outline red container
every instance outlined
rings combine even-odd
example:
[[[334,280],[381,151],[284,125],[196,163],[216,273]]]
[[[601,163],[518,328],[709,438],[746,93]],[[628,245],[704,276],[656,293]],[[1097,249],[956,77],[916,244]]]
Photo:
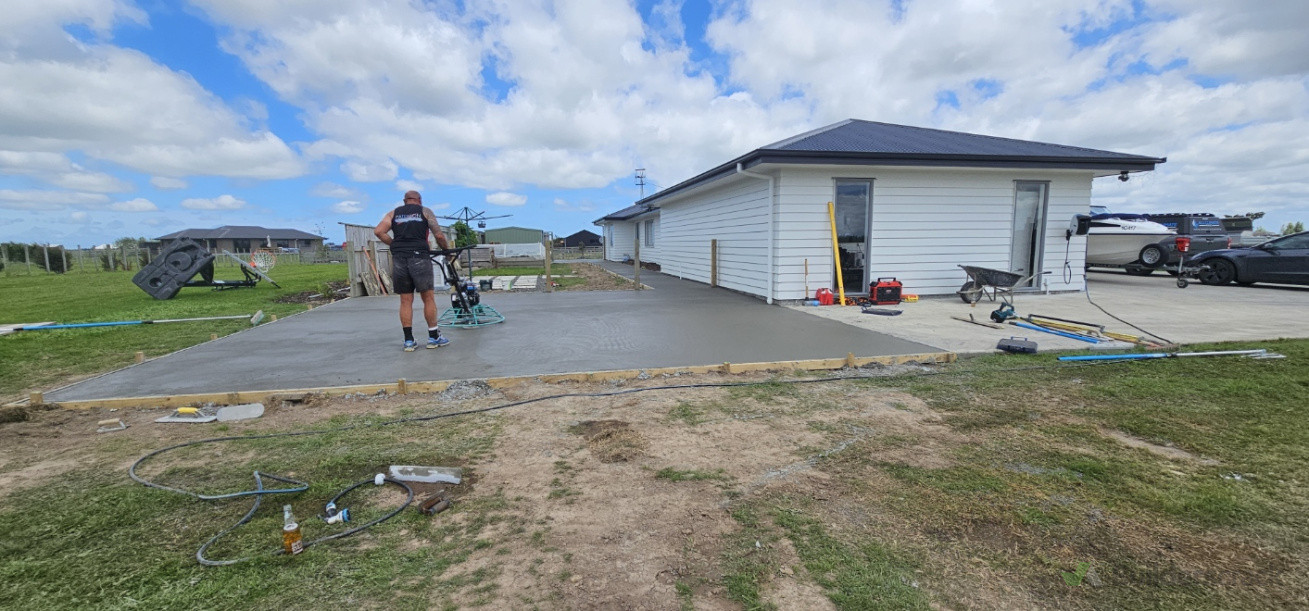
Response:
[[[831,290],[827,288],[821,288],[816,291],[815,296],[820,305],[833,305],[834,301],[834,296]]]
[[[1181,253],[1187,253],[1189,249],[1191,238],[1187,237],[1180,237],[1180,236],[1176,238],[1176,244],[1177,250]]]
[[[870,285],[869,290],[869,295],[874,305],[898,305],[902,300],[901,294],[902,290],[902,284],[895,278],[879,278],[876,283]]]

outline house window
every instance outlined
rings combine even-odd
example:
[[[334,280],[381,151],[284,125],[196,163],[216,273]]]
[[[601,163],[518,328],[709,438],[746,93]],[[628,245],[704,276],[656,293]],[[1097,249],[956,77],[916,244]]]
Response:
[[[607,237],[608,246],[613,247],[614,230],[612,225],[606,225],[604,229]]]
[[[654,247],[654,219],[644,221],[645,228],[644,245],[648,247]]]

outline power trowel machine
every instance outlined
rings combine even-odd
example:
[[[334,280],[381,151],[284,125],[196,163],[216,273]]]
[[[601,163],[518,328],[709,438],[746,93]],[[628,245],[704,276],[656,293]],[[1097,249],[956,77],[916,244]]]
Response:
[[[457,248],[430,251],[434,264],[442,268],[446,282],[450,287],[450,307],[441,314],[438,320],[438,326],[460,328],[479,327],[504,322],[505,318],[493,308],[480,302],[480,293],[475,282],[460,277],[458,267],[458,254],[475,247],[471,245]],[[436,258],[444,256],[444,263]],[[471,271],[471,260],[468,267]]]

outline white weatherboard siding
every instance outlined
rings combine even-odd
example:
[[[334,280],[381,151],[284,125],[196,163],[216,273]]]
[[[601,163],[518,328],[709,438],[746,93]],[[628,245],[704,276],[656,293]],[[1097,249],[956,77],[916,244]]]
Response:
[[[868,262],[871,278],[896,277],[904,286],[904,292],[926,295],[954,293],[967,278],[959,264],[1009,270],[1016,180],[1049,182],[1048,208],[1043,269],[1051,272],[1040,287],[1050,290],[1080,290],[1083,286],[1084,237],[1075,237],[1069,250],[1071,282],[1064,282],[1065,230],[1072,215],[1089,210],[1092,176],[1091,172],[853,167],[787,167],[782,170],[779,184],[776,299],[791,300],[812,297],[815,289],[825,287],[836,290],[827,203],[834,199],[834,180],[840,178],[873,180],[872,239]],[[847,293],[865,293],[857,279],[846,279]],[[808,260],[807,296],[804,260]]]
[[[606,259],[612,261],[622,261],[633,257],[634,235],[634,226],[632,221],[614,221],[606,227],[606,240],[611,233],[613,237],[612,245],[606,241]]]
[[[642,262],[662,263],[660,253],[662,246],[660,239],[660,213],[652,212],[636,218],[622,221],[614,221],[606,227],[606,232],[612,231],[614,235],[613,247],[609,247],[606,240],[606,259],[613,261],[622,261],[635,258],[635,239],[639,225],[640,247],[639,255]],[[654,246],[647,245],[645,233],[645,222],[653,219],[653,232],[655,237]]]
[[[662,273],[706,283],[710,282],[711,268],[711,240],[718,240],[718,286],[754,295],[766,296],[768,283],[768,218],[769,202],[768,181],[755,178],[733,176],[722,179],[712,187],[685,197],[661,202],[657,243]]]

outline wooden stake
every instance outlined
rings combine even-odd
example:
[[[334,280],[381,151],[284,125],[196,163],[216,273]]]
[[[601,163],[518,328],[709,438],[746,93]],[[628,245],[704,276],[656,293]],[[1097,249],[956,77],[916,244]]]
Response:
[[[710,244],[710,254],[711,262],[710,277],[710,287],[718,287],[718,239],[711,239]]]

